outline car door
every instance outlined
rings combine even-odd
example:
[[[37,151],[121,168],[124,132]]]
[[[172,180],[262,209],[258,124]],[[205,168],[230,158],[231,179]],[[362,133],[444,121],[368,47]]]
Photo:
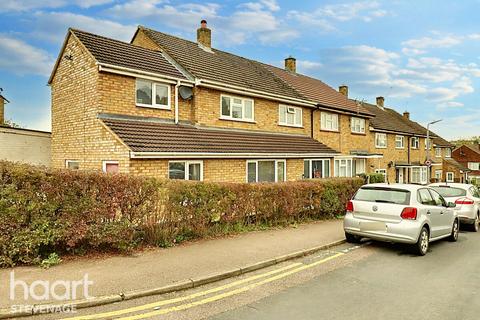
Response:
[[[453,209],[447,207],[447,203],[443,197],[436,191],[432,189],[429,189],[433,200],[434,200],[435,204],[439,211],[439,219],[440,225],[439,229],[440,235],[446,235],[451,233],[454,217]]]
[[[441,211],[432,198],[431,194],[427,188],[423,188],[418,190],[418,200],[422,206],[422,210],[427,216],[430,222],[430,238],[434,238],[438,237],[442,235],[442,222]]]
[[[476,186],[472,186],[469,190],[471,194],[472,199],[474,199],[475,205],[475,212],[478,212],[480,209],[480,192]]]

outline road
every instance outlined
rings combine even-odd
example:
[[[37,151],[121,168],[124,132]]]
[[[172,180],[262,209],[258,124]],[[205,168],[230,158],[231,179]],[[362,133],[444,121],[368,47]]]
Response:
[[[284,319],[401,319],[409,318],[432,319],[477,319],[480,311],[480,261],[480,233],[462,232],[457,243],[442,241],[433,243],[426,257],[416,257],[405,246],[370,242],[357,246],[346,244],[294,261],[290,261],[270,268],[218,283],[168,295],[144,298],[88,309],[81,309],[74,315],[61,315],[37,316],[32,319],[55,319],[64,318],[83,319],[177,319],[182,320],[209,319],[213,320]]]

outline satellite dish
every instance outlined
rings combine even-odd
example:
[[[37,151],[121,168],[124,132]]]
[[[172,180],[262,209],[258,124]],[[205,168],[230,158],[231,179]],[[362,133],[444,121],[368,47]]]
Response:
[[[193,94],[192,88],[184,86],[180,86],[179,88],[179,92],[181,97],[186,100],[191,98]]]

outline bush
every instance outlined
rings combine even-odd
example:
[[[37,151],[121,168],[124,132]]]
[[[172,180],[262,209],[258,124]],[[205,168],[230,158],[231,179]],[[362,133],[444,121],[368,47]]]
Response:
[[[384,183],[385,181],[385,176],[383,174],[377,173],[373,173],[368,175],[369,181],[369,183]]]
[[[127,252],[140,245],[169,246],[181,241],[238,231],[286,225],[304,221],[334,217],[344,213],[345,203],[363,183],[363,179],[334,179],[276,183],[248,184],[206,183],[160,180],[123,175],[106,175],[102,173],[46,169],[0,161],[0,266],[4,267],[19,264],[37,264],[55,262],[58,255],[105,251],[112,252]]]

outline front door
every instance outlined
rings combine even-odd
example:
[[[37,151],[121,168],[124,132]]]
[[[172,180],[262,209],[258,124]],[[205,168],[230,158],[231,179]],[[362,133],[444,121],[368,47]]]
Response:
[[[404,183],[404,169],[402,168],[397,168],[396,171],[396,177],[397,183]]]

